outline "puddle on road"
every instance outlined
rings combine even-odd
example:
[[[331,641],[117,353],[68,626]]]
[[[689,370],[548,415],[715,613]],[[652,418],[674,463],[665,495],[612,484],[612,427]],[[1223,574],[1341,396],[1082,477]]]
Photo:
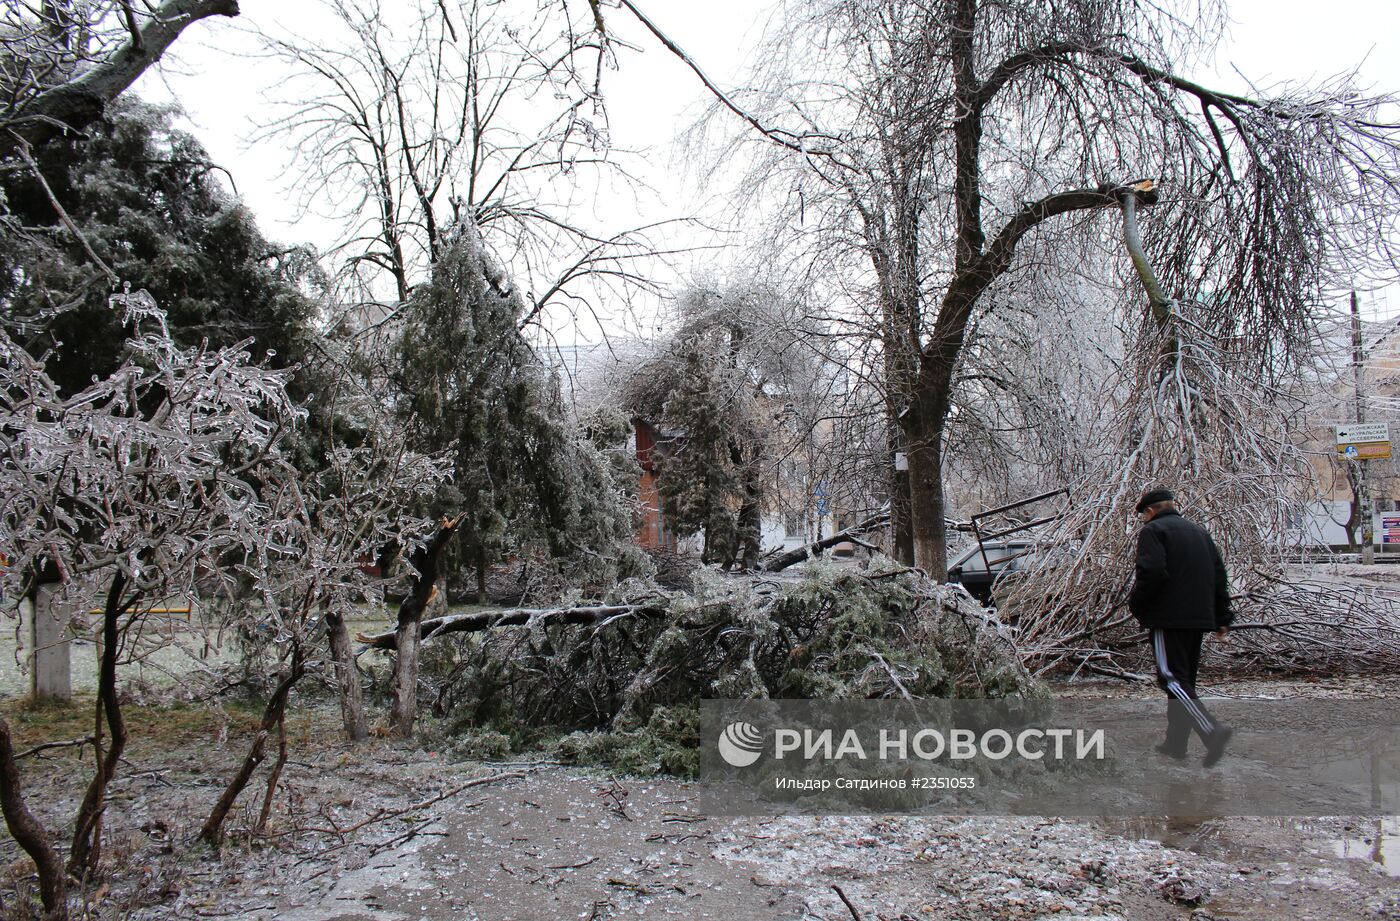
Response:
[[[1121,837],[1142,841],[1155,841],[1166,847],[1187,851],[1241,868],[1241,873],[1257,867],[1287,868],[1287,876],[1296,873],[1299,858],[1367,860],[1392,878],[1400,876],[1400,816],[1358,820],[1347,829],[1346,837],[1336,837],[1340,826],[1334,822],[1304,818],[1272,817],[1256,821],[1216,817],[1128,817],[1099,820],[1102,828]],[[1205,905],[1212,917],[1230,921],[1277,921],[1279,906],[1273,899],[1228,892],[1212,897]]]
[[[1133,840],[1146,840],[1155,841],[1169,848],[1188,851],[1227,862],[1243,860],[1250,856],[1250,850],[1227,839],[1221,824],[1213,818],[1184,816],[1166,817],[1139,817],[1106,818],[1100,822],[1111,833]]]
[[[1131,817],[1103,820],[1102,824],[1109,832],[1134,840],[1151,840],[1173,849],[1188,851],[1225,862],[1241,862],[1260,857],[1269,848],[1258,843],[1245,845],[1226,833],[1225,821],[1214,817]],[[1311,820],[1280,817],[1267,819],[1268,824],[1283,831],[1311,833],[1322,839],[1319,843],[1337,858],[1368,860],[1392,877],[1400,877],[1400,816],[1361,821],[1347,836],[1336,837],[1331,829]]]
[[[1363,824],[1350,836],[1333,839],[1331,845],[1335,855],[1342,858],[1368,860],[1379,867],[1390,877],[1400,877],[1400,817],[1392,816]]]

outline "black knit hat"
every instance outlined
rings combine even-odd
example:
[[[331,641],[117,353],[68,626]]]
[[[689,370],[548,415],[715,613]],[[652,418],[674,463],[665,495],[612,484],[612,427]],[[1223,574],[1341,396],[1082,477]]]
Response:
[[[1141,513],[1148,507],[1164,501],[1174,501],[1175,497],[1172,491],[1166,488],[1153,488],[1144,493],[1136,506],[1136,512]]]

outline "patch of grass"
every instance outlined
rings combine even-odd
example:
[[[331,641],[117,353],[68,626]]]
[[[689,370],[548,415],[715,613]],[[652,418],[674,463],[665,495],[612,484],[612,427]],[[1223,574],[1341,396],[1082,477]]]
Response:
[[[130,747],[135,750],[150,749],[166,750],[204,742],[222,733],[226,724],[229,735],[254,731],[261,717],[261,706],[241,701],[228,701],[221,711],[206,706],[179,703],[159,706],[124,703],[123,710]],[[71,740],[91,735],[95,722],[95,695],[76,695],[70,701],[17,699],[0,700],[0,713],[10,724],[17,748],[25,748],[48,742]],[[45,752],[55,757],[77,757],[79,747]],[[297,728],[292,720],[288,728]]]
[[[0,700],[0,713],[10,725],[15,748],[21,750],[43,743],[63,741],[85,737],[91,734],[95,715],[95,698],[90,695],[79,695],[68,701],[49,699],[35,700],[27,698]],[[75,747],[45,753],[56,758],[77,757],[79,749]]]

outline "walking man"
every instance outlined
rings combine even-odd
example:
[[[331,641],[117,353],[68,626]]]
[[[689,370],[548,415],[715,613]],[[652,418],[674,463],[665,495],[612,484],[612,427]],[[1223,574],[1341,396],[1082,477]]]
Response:
[[[1158,680],[1169,699],[1166,741],[1157,746],[1157,752],[1176,759],[1185,759],[1191,731],[1195,729],[1206,746],[1205,767],[1219,762],[1233,730],[1215,721],[1197,697],[1195,685],[1203,638],[1208,631],[1223,639],[1232,621],[1226,569],[1216,546],[1204,527],[1184,519],[1176,509],[1174,493],[1163,487],[1146,491],[1135,508],[1144,523],[1138,538],[1135,580],[1129,599],[1129,610],[1150,634]]]

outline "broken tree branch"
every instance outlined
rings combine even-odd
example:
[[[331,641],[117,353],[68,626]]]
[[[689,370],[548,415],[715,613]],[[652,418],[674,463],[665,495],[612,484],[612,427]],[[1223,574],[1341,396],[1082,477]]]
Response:
[[[777,572],[815,556],[828,549],[844,542],[856,542],[854,538],[883,526],[890,521],[890,512],[886,509],[852,526],[837,532],[824,539],[813,542],[785,553],[761,564],[759,568],[761,572]]]
[[[98,256],[87,238],[72,219],[53,191],[30,152],[30,145],[17,132],[9,131],[15,145],[15,151],[25,163],[36,180],[45,193],[61,222],[73,235],[89,258],[103,273],[113,287],[120,285],[120,279],[107,263]]]
[[[94,743],[94,737],[90,735],[80,738],[64,741],[40,743],[16,755],[14,760],[18,761],[38,754],[46,750],[86,745]]]
[[[862,921],[861,915],[853,904],[843,891],[840,886],[834,884],[830,887],[833,889],[850,913],[854,921]]]
[[[460,632],[479,632],[501,626],[530,626],[547,621],[576,625],[590,625],[609,619],[628,616],[659,617],[665,613],[666,606],[659,601],[652,603],[613,605],[600,605],[542,609],[520,608],[459,614],[424,620],[421,625],[422,643],[444,634]],[[357,634],[356,639],[368,648],[395,649],[397,644],[397,631],[387,631],[379,634]]]
[[[497,773],[469,780],[441,793],[401,808],[391,810],[380,808],[365,819],[344,828],[329,828],[309,827],[282,834],[313,833],[332,835],[343,839],[350,834],[370,825],[407,814],[419,811],[474,787],[509,779],[522,779],[527,775],[520,771],[510,771]]]
[[[10,122],[29,142],[37,145],[66,130],[81,130],[101,117],[109,104],[128,88],[161,57],[187,27],[196,22],[214,16],[236,17],[240,13],[236,0],[168,0],[152,12],[148,20],[123,47],[76,78],[39,92],[20,107]],[[16,139],[8,134],[0,137],[0,157],[14,152]]]

